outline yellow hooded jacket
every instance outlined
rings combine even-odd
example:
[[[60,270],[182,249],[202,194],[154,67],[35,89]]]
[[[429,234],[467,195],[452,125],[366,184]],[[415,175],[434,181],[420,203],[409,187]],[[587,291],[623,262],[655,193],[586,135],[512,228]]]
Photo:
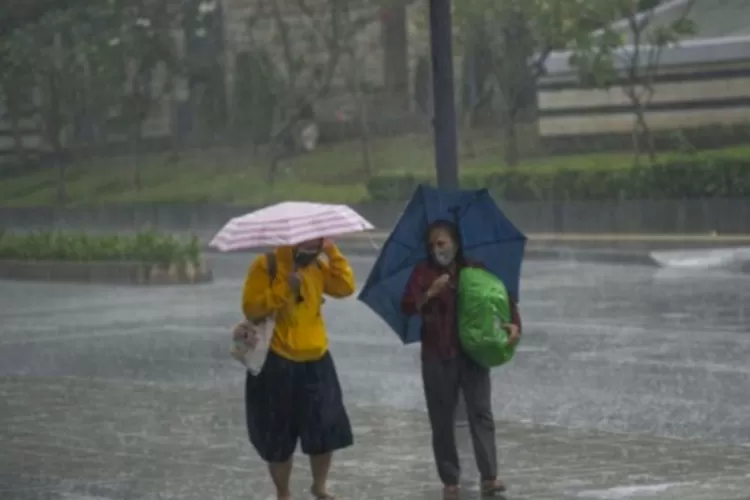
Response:
[[[299,362],[315,361],[322,358],[328,350],[328,340],[325,326],[321,311],[324,294],[337,298],[343,298],[352,295],[355,289],[354,273],[347,259],[335,246],[325,251],[329,261],[320,260],[318,265],[312,264],[297,271],[301,279],[300,290],[303,301],[299,302],[288,282],[288,277],[294,271],[293,252],[292,247],[279,247],[274,252],[276,256],[276,277],[271,285],[266,255],[260,255],[251,265],[245,282],[242,303],[243,312],[246,318],[252,320],[276,314],[276,324],[270,347],[271,351],[284,358]]]

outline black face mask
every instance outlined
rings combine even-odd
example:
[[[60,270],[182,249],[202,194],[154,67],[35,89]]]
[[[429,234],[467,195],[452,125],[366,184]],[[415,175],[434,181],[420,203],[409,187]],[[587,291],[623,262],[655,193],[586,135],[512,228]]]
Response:
[[[315,251],[305,250],[301,251],[299,250],[295,252],[294,261],[295,265],[299,268],[303,268],[308,266],[314,262],[317,258],[319,254],[319,251]]]

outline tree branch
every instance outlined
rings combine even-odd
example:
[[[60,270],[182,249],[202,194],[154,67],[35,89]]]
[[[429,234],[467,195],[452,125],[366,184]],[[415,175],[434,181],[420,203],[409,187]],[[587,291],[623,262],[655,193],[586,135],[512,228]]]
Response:
[[[532,62],[529,67],[529,76],[535,81],[544,74],[545,70],[545,63],[547,59],[553,50],[552,45],[547,45]]]
[[[270,12],[276,26],[279,31],[286,67],[291,82],[296,82],[297,74],[296,63],[293,51],[288,27],[279,6],[279,3],[275,0],[270,0]],[[265,0],[261,0],[264,5],[269,5]]]

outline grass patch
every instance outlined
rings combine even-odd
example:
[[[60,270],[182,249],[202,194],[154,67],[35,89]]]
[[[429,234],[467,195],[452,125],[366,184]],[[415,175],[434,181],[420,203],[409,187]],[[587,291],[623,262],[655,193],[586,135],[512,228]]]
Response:
[[[368,196],[366,185],[371,176],[409,174],[417,176],[431,176],[434,172],[434,155],[431,137],[415,135],[373,142],[371,146],[372,169],[369,173],[363,164],[360,143],[354,142],[323,147],[311,154],[303,155],[282,162],[277,180],[271,188],[264,182],[268,162],[248,149],[222,148],[143,155],[137,159],[132,157],[100,158],[75,163],[67,171],[66,190],[70,205],[83,205],[144,202],[212,202],[257,205],[289,199],[346,203],[358,203],[366,200]],[[57,199],[57,170],[51,169],[0,180],[0,205],[11,206],[53,205]],[[512,170],[528,172],[550,173],[562,170],[617,170],[631,168],[633,161],[632,155],[612,153],[527,159]],[[463,173],[496,173],[511,170],[503,165],[502,151],[496,138],[481,138],[474,141],[478,155],[460,159]],[[750,145],[721,150],[722,155],[739,158],[750,158]],[[142,188],[136,192],[133,181],[135,161],[139,166]],[[660,160],[686,156],[681,153],[666,153],[659,156]],[[715,155],[717,151],[696,152],[692,156]]]

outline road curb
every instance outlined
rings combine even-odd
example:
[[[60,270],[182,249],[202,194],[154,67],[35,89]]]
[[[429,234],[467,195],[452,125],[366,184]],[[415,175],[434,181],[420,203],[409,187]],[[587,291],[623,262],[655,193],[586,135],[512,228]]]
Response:
[[[560,246],[527,246],[524,257],[529,260],[570,261],[609,264],[636,265],[651,267],[661,267],[659,263],[651,256],[651,252],[643,251],[623,251],[601,250],[591,250]],[[366,256],[376,256],[380,249],[369,243],[363,244],[339,242],[339,246],[342,251],[351,255]]]
[[[650,252],[596,250],[588,250],[573,248],[557,247],[555,248],[527,248],[525,254],[525,259],[536,260],[561,260],[607,264],[637,265],[651,267],[662,267],[652,256]]]
[[[661,267],[659,263],[652,257],[650,252],[642,251],[624,251],[590,250],[567,247],[533,247],[526,247],[525,258],[529,260],[545,261],[571,261],[607,264],[636,265],[651,267]],[[375,246],[370,242],[353,242],[339,241],[338,246],[345,254],[364,257],[376,257],[380,251],[379,247]],[[205,244],[204,251],[208,254],[215,254],[220,253]],[[262,253],[259,249],[258,250],[245,253]]]

